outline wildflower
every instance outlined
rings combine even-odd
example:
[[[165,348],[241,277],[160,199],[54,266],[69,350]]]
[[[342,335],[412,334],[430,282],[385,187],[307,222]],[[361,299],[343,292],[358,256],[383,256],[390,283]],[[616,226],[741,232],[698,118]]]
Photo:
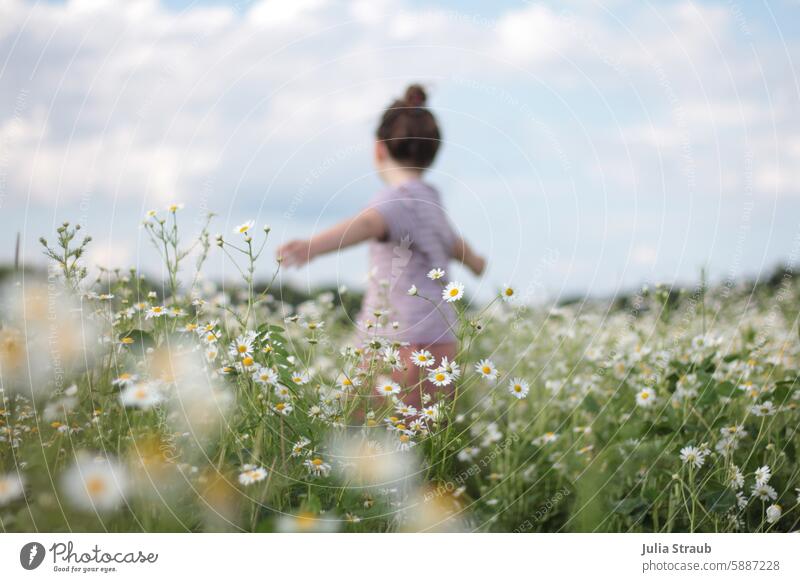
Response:
[[[145,217],[145,221],[150,221],[150,219],[155,218],[157,215],[157,211],[154,209],[152,209],[147,211]]]
[[[763,485],[768,483],[772,475],[769,466],[765,465],[756,470],[754,474],[757,485]]]
[[[414,285],[413,285],[408,289],[407,294],[410,296],[417,296],[418,294],[418,290],[416,286]]]
[[[274,387],[274,393],[276,396],[278,398],[285,401],[291,399],[292,394],[288,387],[283,385],[279,384]]]
[[[449,303],[451,303],[459,300],[463,297],[464,291],[464,285],[459,282],[451,282],[442,290],[442,299]]]
[[[88,511],[109,511],[117,508],[123,503],[128,484],[125,469],[115,461],[105,458],[89,459],[85,457],[76,461],[62,476],[62,488],[68,500],[76,507]]]
[[[776,504],[773,504],[766,508],[766,518],[767,522],[773,524],[777,522],[780,518],[782,514],[782,509],[780,505]]]
[[[184,204],[182,203],[173,203],[167,206],[167,208],[168,212],[172,213],[176,213],[178,210],[182,210],[184,208]]]
[[[514,288],[508,285],[504,285],[501,291],[501,297],[505,302],[509,302],[513,300],[515,296],[515,292]]]
[[[493,381],[496,380],[498,372],[496,368],[492,362],[488,359],[484,359],[475,364],[475,369],[482,377]]]
[[[777,499],[777,493],[775,489],[771,486],[765,483],[760,484],[756,484],[753,488],[751,494],[752,497],[756,497],[762,501],[773,500]]]
[[[556,433],[552,432],[547,432],[532,441],[535,446],[540,446],[556,442],[560,436]]]
[[[150,319],[160,317],[166,314],[166,310],[165,310],[164,306],[151,306],[147,311],[145,315],[145,319]]]
[[[22,477],[17,473],[0,474],[0,506],[6,505],[12,501],[22,496],[24,489],[24,483]]]
[[[636,398],[636,404],[641,407],[646,408],[653,406],[656,402],[656,395],[655,390],[649,387],[645,387],[637,393]]]
[[[238,336],[235,341],[231,342],[229,349],[229,354],[234,357],[251,357],[253,354],[255,334],[252,332],[248,332]]]
[[[432,354],[428,351],[423,349],[412,352],[411,356],[411,360],[414,365],[424,368],[432,366],[435,362],[435,359]]]
[[[311,459],[307,459],[303,464],[314,477],[323,477],[328,476],[331,470],[331,465],[327,463],[319,456],[315,456]]]
[[[135,382],[138,378],[138,376],[128,373],[122,373],[116,378],[112,381],[112,386],[119,387],[124,387],[129,385]]]
[[[440,416],[440,410],[438,405],[434,405],[432,406],[428,406],[423,408],[421,413],[421,417],[434,422],[438,420]]]
[[[434,268],[428,272],[427,277],[432,280],[437,280],[443,278],[445,275],[445,271],[439,268]]]
[[[343,373],[339,376],[338,383],[339,387],[343,390],[346,391],[358,386],[361,384],[360,378],[348,376],[350,375]]]
[[[250,220],[235,227],[232,231],[236,234],[245,234],[254,226],[254,221]]]
[[[391,381],[387,381],[378,385],[377,390],[378,393],[387,396],[392,396],[400,393],[401,387],[396,383]]]
[[[729,471],[728,482],[729,486],[735,489],[739,489],[743,488],[744,484],[744,477],[740,469],[736,465],[732,465]]]
[[[258,467],[254,465],[248,464],[243,466],[243,472],[240,474],[238,479],[240,484],[247,486],[261,481],[267,477],[268,473],[263,467]]]
[[[765,403],[753,405],[750,409],[750,413],[754,415],[759,417],[768,416],[774,415],[777,411],[772,402],[767,400]]]
[[[396,412],[404,417],[415,416],[418,412],[416,408],[410,405],[405,404],[401,401],[397,403],[395,408]]]
[[[744,438],[748,433],[741,424],[734,424],[720,429],[720,433],[725,437],[730,438]]]
[[[252,377],[255,382],[262,385],[273,385],[277,384],[278,380],[278,375],[276,371],[269,367],[265,367],[263,366],[256,370]]]
[[[692,446],[686,446],[680,450],[680,457],[683,462],[695,468],[701,468],[704,464],[707,453],[702,449]]]
[[[127,407],[132,407],[147,410],[160,403],[163,399],[162,395],[157,385],[153,382],[144,382],[140,383],[127,385],[124,390],[120,393],[120,400],[123,405]]]
[[[307,384],[310,380],[310,374],[307,372],[294,372],[291,378],[293,383],[297,385],[303,385]]]
[[[517,378],[513,378],[508,385],[508,389],[511,395],[518,399],[523,399],[528,395],[530,387],[527,381],[523,379]]]
[[[440,364],[440,368],[442,369],[452,376],[453,379],[457,379],[461,376],[461,371],[459,365],[455,361],[451,362],[446,356],[442,358]]]
[[[287,416],[293,411],[293,407],[291,403],[287,402],[278,402],[272,407],[273,411],[283,416]]]
[[[306,448],[311,442],[310,440],[302,436],[298,441],[294,443],[291,454],[292,457],[298,457],[307,454]]]
[[[438,387],[446,386],[450,384],[453,380],[452,375],[445,370],[441,367],[439,367],[431,372],[428,377],[428,380]]]

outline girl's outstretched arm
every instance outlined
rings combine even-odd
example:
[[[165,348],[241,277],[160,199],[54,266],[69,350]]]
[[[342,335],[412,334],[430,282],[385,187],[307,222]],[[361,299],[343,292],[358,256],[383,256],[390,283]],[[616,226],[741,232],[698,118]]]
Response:
[[[482,274],[486,265],[486,260],[482,257],[475,253],[468,243],[462,237],[457,237],[454,243],[452,254],[453,258],[463,264],[478,276]]]
[[[276,253],[277,258],[285,266],[300,266],[308,262],[317,256],[354,245],[369,239],[385,237],[386,225],[382,216],[377,210],[369,208],[350,218],[307,240],[293,240],[279,247]]]

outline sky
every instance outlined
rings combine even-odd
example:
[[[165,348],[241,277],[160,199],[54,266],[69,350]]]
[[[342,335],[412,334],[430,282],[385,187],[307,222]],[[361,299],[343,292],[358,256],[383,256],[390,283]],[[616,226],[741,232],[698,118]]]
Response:
[[[584,294],[607,296],[648,283],[693,284],[704,266],[713,280],[759,276],[800,257],[800,1],[607,1],[513,2],[389,0],[200,1],[176,0],[85,0],[47,1],[0,0],[0,263],[12,260],[16,233],[21,233],[24,261],[43,264],[37,240],[63,221],[79,222],[94,239],[87,262],[108,267],[133,266],[158,275],[157,257],[140,225],[147,210],[176,202],[186,205],[178,217],[187,236],[196,233],[206,211],[217,213],[211,229],[231,238],[233,226],[251,219],[274,230],[258,273],[269,274],[275,244],[309,235],[359,211],[382,186],[372,164],[375,125],[382,111],[411,81],[425,84],[445,140],[427,179],[440,189],[452,223],[490,262],[485,276],[477,279],[458,266],[451,271],[473,293],[486,298],[503,283],[514,283],[528,301],[550,300]],[[310,266],[284,275],[286,280],[304,287],[331,284],[360,287],[367,276],[367,252],[361,247],[315,260]],[[215,249],[208,266],[209,276],[231,280],[236,270]]]

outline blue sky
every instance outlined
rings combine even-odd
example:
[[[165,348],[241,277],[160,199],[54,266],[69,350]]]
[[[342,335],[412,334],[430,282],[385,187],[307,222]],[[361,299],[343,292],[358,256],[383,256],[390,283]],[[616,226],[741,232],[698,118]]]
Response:
[[[610,294],[648,282],[693,282],[704,264],[715,279],[757,275],[800,255],[800,84],[796,76],[800,53],[800,2],[478,2],[267,0],[234,3],[164,0],[35,2],[0,0],[0,261],[10,260],[15,232],[22,231],[26,261],[41,261],[35,241],[63,220],[81,221],[96,240],[90,261],[108,266],[138,265],[155,273],[154,256],[138,225],[145,211],[177,200],[186,204],[181,220],[191,232],[206,208],[219,213],[214,229],[225,234],[246,218],[273,225],[276,239],[306,236],[360,209],[380,186],[371,166],[372,131],[381,109],[411,81],[425,82],[446,139],[429,179],[441,189],[453,223],[490,259],[490,270],[480,281],[455,268],[456,275],[484,297],[503,282],[514,282],[534,301],[579,293]],[[287,276],[296,284],[342,283],[358,287],[367,272],[364,248],[323,259]],[[215,254],[210,273],[228,278],[232,270]]]

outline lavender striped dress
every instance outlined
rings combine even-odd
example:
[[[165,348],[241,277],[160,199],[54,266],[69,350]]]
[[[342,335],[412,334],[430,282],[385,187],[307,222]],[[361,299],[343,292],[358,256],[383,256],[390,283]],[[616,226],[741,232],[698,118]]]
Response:
[[[442,301],[442,281],[431,281],[426,274],[433,268],[447,269],[456,237],[441,202],[439,191],[421,180],[413,179],[398,186],[385,189],[372,199],[368,206],[380,212],[387,226],[387,234],[384,240],[370,242],[370,276],[359,320],[362,330],[395,340],[426,345],[456,341],[452,328],[456,316],[451,305]],[[367,331],[365,321],[376,322],[375,311],[387,314],[380,320],[384,327]],[[438,308],[420,297],[409,296],[407,290],[415,284],[420,295],[433,300]],[[395,331],[390,324],[395,321],[400,324]]]

